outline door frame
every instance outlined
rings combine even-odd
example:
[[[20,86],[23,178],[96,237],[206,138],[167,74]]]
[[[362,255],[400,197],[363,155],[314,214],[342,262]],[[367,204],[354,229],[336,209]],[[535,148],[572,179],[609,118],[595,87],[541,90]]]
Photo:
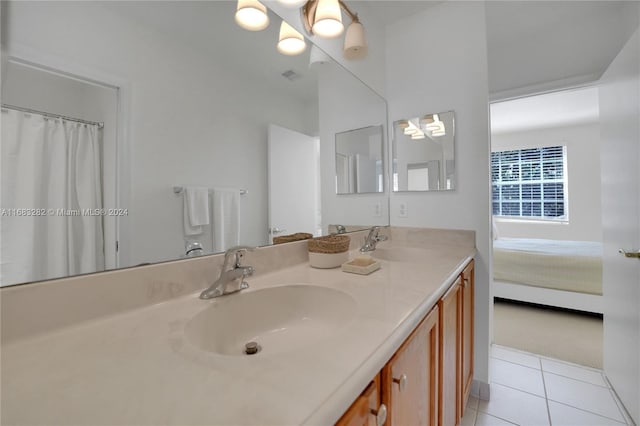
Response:
[[[131,205],[132,194],[131,185],[131,160],[130,127],[129,123],[131,104],[131,84],[128,79],[93,68],[80,65],[60,56],[44,53],[33,48],[18,44],[14,44],[2,51],[2,65],[10,62],[47,72],[116,91],[116,103],[115,166],[115,187],[113,203],[115,209],[128,209]],[[115,239],[110,242],[115,252],[115,259],[112,265],[105,265],[106,270],[130,266],[130,222],[128,214],[123,216],[114,216]],[[105,234],[105,242],[108,240]]]

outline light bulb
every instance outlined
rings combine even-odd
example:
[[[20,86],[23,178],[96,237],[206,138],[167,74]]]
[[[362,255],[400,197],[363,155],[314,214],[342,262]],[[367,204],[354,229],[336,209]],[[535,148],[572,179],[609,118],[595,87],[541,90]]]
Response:
[[[313,33],[319,36],[327,38],[333,38],[339,36],[344,31],[344,27],[342,23],[342,19],[340,7],[338,0],[318,0],[317,6],[315,12],[314,22],[312,26]]]
[[[286,22],[282,21],[279,34],[279,40],[277,46],[277,50],[281,53],[287,55],[296,55],[302,53],[306,48],[306,44],[303,36]]]
[[[265,29],[269,23],[269,19],[266,8],[263,4],[256,0],[238,0],[237,9],[235,16],[236,23],[243,28],[250,31],[259,31]]]

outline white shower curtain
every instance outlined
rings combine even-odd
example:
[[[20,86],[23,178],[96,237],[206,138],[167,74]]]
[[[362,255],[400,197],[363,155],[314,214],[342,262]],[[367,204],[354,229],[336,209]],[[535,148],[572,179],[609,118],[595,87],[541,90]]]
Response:
[[[0,150],[1,163],[0,232],[0,285],[5,285],[104,270],[104,244],[102,207],[101,150],[101,129],[96,125],[83,124],[68,120],[48,118],[37,114],[2,108],[2,136]]]

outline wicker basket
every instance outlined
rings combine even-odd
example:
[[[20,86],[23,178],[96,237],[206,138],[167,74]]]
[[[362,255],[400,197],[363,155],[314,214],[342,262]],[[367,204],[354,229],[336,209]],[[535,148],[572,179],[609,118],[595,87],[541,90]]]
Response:
[[[279,244],[297,241],[310,239],[314,236],[313,235],[309,233],[295,233],[295,234],[273,237],[273,244]]]
[[[330,254],[346,252],[349,250],[350,242],[350,237],[343,235],[332,235],[328,236],[315,238],[308,241],[308,251],[312,253],[317,253]]]

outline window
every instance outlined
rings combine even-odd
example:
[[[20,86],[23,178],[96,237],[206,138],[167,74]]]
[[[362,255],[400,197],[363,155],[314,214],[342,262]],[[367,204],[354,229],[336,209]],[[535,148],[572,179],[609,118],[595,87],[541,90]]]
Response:
[[[562,146],[549,147],[506,151],[492,152],[491,157],[492,187],[492,203],[493,215],[498,216],[557,219],[566,219],[567,210],[566,189],[566,148]]]

